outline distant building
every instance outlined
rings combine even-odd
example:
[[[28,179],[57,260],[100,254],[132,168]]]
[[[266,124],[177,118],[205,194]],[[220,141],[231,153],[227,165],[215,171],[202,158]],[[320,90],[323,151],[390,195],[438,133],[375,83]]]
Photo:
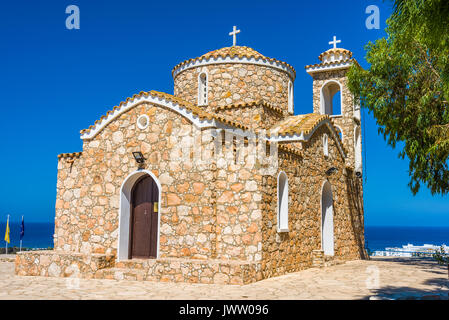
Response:
[[[429,244],[425,244],[421,246],[416,246],[412,244],[408,244],[401,247],[402,248],[396,247],[388,247],[384,250],[380,250],[374,251],[373,256],[384,256],[405,257],[431,256],[436,252],[436,250],[441,248],[441,246]],[[449,252],[449,246],[442,245],[446,252]]]

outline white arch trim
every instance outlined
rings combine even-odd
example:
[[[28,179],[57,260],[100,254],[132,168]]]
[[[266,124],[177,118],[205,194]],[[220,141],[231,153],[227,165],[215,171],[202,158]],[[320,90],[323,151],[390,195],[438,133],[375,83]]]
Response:
[[[88,132],[81,134],[81,140],[87,140],[92,139],[105,127],[111,122],[118,117],[129,110],[140,104],[145,102],[160,105],[172,110],[183,116],[200,128],[216,127],[216,122],[214,119],[210,120],[205,119],[201,120],[201,119],[186,108],[176,103],[157,96],[154,96],[149,93],[147,95],[143,95],[130,100],[123,104],[101,120],[91,129]]]
[[[332,186],[327,179],[322,183],[321,194],[321,201],[320,199],[321,207],[321,241],[322,249],[325,255],[334,256],[334,223],[333,219],[334,215],[333,200]],[[330,204],[323,203],[323,199],[326,197],[325,193],[329,192],[330,196]],[[323,206],[326,205],[326,207]]]
[[[186,70],[197,67],[215,64],[249,64],[265,66],[280,70],[287,73],[290,77],[293,82],[296,76],[295,70],[291,67],[286,64],[279,61],[271,61],[267,59],[250,57],[232,57],[228,56],[226,57],[212,57],[208,59],[197,59],[189,62],[173,69],[173,78],[176,78],[177,75]]]
[[[117,261],[126,260],[128,259],[129,249],[130,227],[131,205],[131,192],[132,188],[140,177],[147,175],[151,176],[156,183],[159,191],[158,208],[158,216],[157,251],[157,258],[159,258],[159,247],[160,229],[161,203],[161,194],[162,190],[160,182],[152,172],[147,170],[137,170],[126,177],[120,189],[119,214],[118,240],[117,257]]]

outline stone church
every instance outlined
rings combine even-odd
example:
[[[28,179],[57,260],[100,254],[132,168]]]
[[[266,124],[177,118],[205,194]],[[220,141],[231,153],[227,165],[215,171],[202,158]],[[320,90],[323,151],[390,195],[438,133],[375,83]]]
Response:
[[[335,37],[333,47],[319,56],[319,63],[306,66],[305,70],[313,79],[313,113],[294,115],[293,95],[296,72],[292,66],[282,61],[265,56],[251,48],[237,45],[216,50],[178,64],[173,68],[174,94],[152,91],[139,93],[114,107],[87,129],[80,131],[84,150],[74,153],[63,153],[58,156],[57,191],[54,240],[54,250],[19,253],[16,258],[16,274],[60,277],[118,279],[203,283],[244,284],[316,266],[322,266],[365,257],[364,238],[360,109],[347,87],[347,71],[356,61],[349,50],[337,48]]]

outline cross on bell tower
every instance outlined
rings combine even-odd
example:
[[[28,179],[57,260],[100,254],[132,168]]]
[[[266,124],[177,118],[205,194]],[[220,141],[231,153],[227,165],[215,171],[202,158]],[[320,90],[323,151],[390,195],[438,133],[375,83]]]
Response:
[[[231,36],[233,36],[233,46],[236,46],[236,35],[241,32],[240,31],[239,29],[238,31],[236,26],[233,26],[233,31],[228,34]]]
[[[342,40],[337,40],[335,35],[334,37],[333,35],[333,41],[330,41],[329,43],[331,46],[332,44],[334,49],[337,48],[337,44],[342,42],[340,41]]]

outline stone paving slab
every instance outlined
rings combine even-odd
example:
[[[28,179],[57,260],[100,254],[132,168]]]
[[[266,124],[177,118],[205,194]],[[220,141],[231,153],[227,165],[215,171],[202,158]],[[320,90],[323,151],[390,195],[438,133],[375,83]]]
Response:
[[[0,262],[0,299],[123,299],[151,299],[212,300],[219,299],[224,300],[233,299],[237,300],[282,299],[384,299],[412,298],[418,296],[432,296],[447,297],[449,293],[449,283],[446,267],[438,265],[435,261],[427,259],[399,258],[375,258],[371,260],[360,260],[347,262],[343,264],[321,268],[313,268],[283,276],[268,279],[247,285],[228,285],[145,282],[122,280],[111,280],[58,278],[14,275],[14,262]]]
[[[15,256],[17,255],[13,254],[1,254],[0,257],[0,262],[14,262],[15,260]]]

